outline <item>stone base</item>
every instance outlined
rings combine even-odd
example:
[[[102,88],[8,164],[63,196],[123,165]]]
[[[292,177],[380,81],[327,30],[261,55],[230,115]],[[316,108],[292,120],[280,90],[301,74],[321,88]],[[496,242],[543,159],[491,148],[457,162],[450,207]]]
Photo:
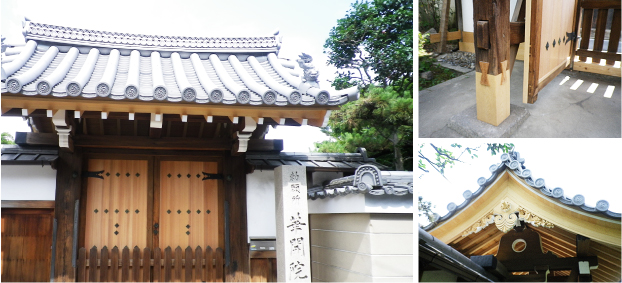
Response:
[[[507,138],[513,135],[520,126],[530,115],[526,108],[510,104],[510,115],[498,126],[494,126],[485,122],[477,120],[476,105],[468,108],[460,113],[452,116],[447,126],[467,138]]]

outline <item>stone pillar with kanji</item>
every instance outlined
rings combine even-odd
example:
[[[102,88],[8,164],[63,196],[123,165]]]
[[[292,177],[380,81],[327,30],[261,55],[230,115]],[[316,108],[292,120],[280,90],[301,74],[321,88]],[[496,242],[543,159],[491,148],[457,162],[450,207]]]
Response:
[[[310,263],[309,226],[308,217],[306,171],[304,166],[285,165],[277,167],[274,171],[275,175],[276,219],[277,237],[276,241],[277,253],[277,278],[279,282],[311,282]]]

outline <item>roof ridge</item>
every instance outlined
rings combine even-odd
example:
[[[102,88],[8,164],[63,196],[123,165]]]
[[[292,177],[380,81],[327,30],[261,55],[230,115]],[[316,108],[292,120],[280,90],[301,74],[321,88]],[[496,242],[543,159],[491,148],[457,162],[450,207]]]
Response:
[[[275,51],[280,49],[281,42],[281,38],[278,34],[259,36],[187,36],[153,35],[87,29],[70,27],[47,24],[30,21],[25,21],[23,25],[23,34],[27,40],[32,39],[53,42],[71,44],[96,45],[110,47],[138,48],[142,47],[151,48],[166,48],[191,50],[217,48],[242,49],[260,49],[264,52],[270,50]]]

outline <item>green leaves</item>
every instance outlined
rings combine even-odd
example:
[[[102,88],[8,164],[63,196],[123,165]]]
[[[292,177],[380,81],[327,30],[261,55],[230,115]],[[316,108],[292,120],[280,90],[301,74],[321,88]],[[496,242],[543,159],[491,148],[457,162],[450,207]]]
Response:
[[[322,131],[335,138],[335,141],[326,141],[315,145],[320,152],[354,152],[357,147],[365,147],[369,155],[388,166],[401,170],[408,169],[412,170],[412,162],[405,164],[406,160],[412,160],[413,118],[413,98],[409,91],[398,93],[391,87],[382,88],[382,87],[369,86],[368,90],[363,90],[359,100],[347,103],[331,113],[328,127]]]
[[[1,144],[15,144],[13,136],[7,132],[4,132],[0,134],[1,138]]]
[[[375,0],[354,3],[345,18],[338,20],[337,26],[330,30],[329,37],[324,44],[325,52],[329,58],[329,63],[339,68],[353,69],[357,72],[343,71],[338,72],[338,78],[346,78],[350,84],[368,85],[375,81],[385,86],[392,85],[398,90],[412,89],[413,75],[413,2],[408,0]],[[343,80],[335,81],[333,85],[340,88],[343,84]]]

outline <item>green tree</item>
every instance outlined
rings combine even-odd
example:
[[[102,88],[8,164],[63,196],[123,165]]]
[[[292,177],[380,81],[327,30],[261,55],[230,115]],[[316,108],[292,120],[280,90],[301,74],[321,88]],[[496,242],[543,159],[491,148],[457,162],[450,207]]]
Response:
[[[412,89],[413,77],[413,1],[407,0],[374,0],[354,3],[345,18],[338,20],[337,26],[331,29],[329,36],[325,43],[324,47],[329,59],[328,63],[340,68],[351,69],[347,71],[340,71],[334,84],[338,89],[356,85],[366,86],[375,81],[385,86],[392,85],[397,92]]]
[[[345,18],[338,20],[337,26],[332,29],[324,46],[329,58],[328,63],[345,70],[338,72],[333,84],[336,89],[344,89],[355,85],[359,86],[361,96],[359,100],[342,105],[339,110],[332,111],[328,126],[322,130],[336,140],[316,143],[317,149],[322,152],[353,152],[358,147],[365,147],[370,157],[374,157],[378,162],[398,170],[413,170],[413,117],[412,83],[413,79],[413,2],[404,0],[374,0],[354,3]]]
[[[15,144],[13,136],[7,132],[4,132],[0,134],[1,138],[1,144]]]
[[[328,127],[323,130],[337,140],[315,143],[320,152],[353,152],[358,147],[365,147],[369,155],[376,158],[379,162],[399,170],[412,170],[413,108],[413,99],[411,93],[407,91],[400,93],[396,92],[391,86],[385,88],[369,86],[362,94],[359,100],[345,104],[339,110],[331,112]],[[407,160],[411,160],[410,164],[405,164]]]

